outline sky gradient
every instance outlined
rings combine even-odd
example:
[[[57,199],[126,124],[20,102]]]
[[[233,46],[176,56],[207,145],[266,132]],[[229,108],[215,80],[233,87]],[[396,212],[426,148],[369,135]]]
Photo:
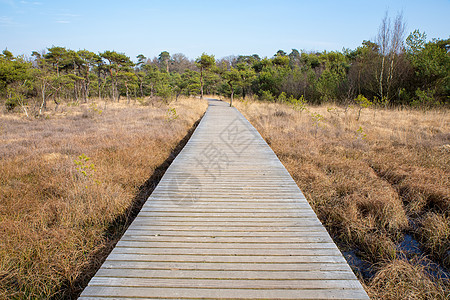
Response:
[[[259,1],[250,0],[230,1],[175,0],[170,2],[149,0],[108,1],[98,0],[38,0],[32,1],[0,0],[0,50],[7,48],[15,55],[22,54],[29,55],[35,50],[40,52],[53,45],[66,47],[74,50],[85,49],[96,52],[111,50],[125,53],[133,59],[140,53],[151,58],[166,50],[172,54],[180,52],[193,59],[205,52],[220,58],[230,55],[255,54],[271,57],[279,48],[289,53],[293,48],[306,51],[341,50],[345,48],[355,49],[365,40],[373,40],[386,10],[392,18],[399,12],[403,12],[403,17],[406,22],[407,35],[415,29],[427,32],[428,38],[448,38],[450,33],[450,0],[408,0],[400,1],[334,0],[312,1],[295,0]]]

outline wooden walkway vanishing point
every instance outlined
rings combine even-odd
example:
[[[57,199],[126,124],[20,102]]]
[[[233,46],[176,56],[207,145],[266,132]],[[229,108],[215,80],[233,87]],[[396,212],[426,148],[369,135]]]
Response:
[[[208,109],[188,143],[172,163],[136,218],[81,295],[80,299],[113,298],[118,299],[368,299],[368,296],[290,175],[270,148],[251,124],[234,108],[229,107],[227,103],[210,99]]]

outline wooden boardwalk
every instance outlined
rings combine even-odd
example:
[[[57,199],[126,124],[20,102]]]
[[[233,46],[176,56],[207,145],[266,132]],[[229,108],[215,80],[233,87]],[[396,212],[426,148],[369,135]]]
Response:
[[[218,100],[209,100],[208,110],[187,144],[171,165],[137,217],[82,294],[80,299],[95,299],[104,298],[127,299],[141,298],[152,299],[369,299],[366,293],[286,169],[256,130],[237,110]]]

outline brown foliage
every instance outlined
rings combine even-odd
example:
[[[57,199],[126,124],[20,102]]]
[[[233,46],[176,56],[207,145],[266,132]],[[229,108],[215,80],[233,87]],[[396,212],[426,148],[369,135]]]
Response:
[[[398,245],[405,233],[412,233],[434,261],[448,268],[450,187],[450,152],[448,148],[450,136],[449,118],[446,110],[423,112],[408,110],[390,110],[368,109],[363,110],[360,120],[356,122],[358,110],[350,107],[309,107],[305,112],[296,111],[289,106],[280,104],[255,102],[237,102],[236,105],[256,128],[270,145],[302,190],[320,219],[342,250],[355,250],[362,259],[371,263],[376,274],[373,280],[365,279],[372,297],[396,299],[394,290],[383,291],[382,278],[396,278],[405,285],[414,280],[414,273],[407,270],[421,271],[421,283],[417,285],[423,294],[442,295],[442,290],[448,291],[448,283],[432,280],[419,267],[398,260],[400,254]],[[387,285],[387,289],[396,289],[394,285]],[[414,294],[407,294],[411,299],[415,298]],[[401,264],[402,268],[391,267]]]
[[[127,225],[137,201],[143,201],[139,197],[142,187],[149,189],[154,182],[144,183],[158,172],[163,172],[158,166],[162,165],[180,141],[205,110],[207,104],[197,99],[182,99],[169,107],[176,108],[177,119],[168,114],[168,106],[146,107],[133,105],[109,104],[103,112],[95,105],[76,107],[65,106],[58,108],[59,113],[49,113],[44,120],[25,120],[20,115],[0,115],[0,220],[0,298],[30,298],[73,297],[93,274]]]
[[[448,291],[445,291],[444,284],[441,280],[433,281],[430,277],[426,275],[425,269],[420,261],[409,262],[402,260],[393,260],[393,261],[385,265],[375,276],[372,280],[371,284],[368,288],[372,299],[390,299],[394,300],[399,299],[447,299],[450,295]]]

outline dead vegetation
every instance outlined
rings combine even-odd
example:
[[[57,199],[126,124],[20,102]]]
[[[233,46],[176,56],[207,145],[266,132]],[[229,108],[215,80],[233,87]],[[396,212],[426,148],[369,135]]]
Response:
[[[304,193],[320,219],[344,253],[352,250],[371,270],[362,270],[356,265],[354,271],[372,275],[361,276],[372,299],[446,299],[450,296],[448,278],[450,250],[450,150],[450,118],[446,109],[432,111],[368,109],[363,109],[357,122],[359,108],[328,106],[298,108],[287,104],[238,101],[237,107],[257,129],[273,149]],[[408,243],[404,241],[406,236],[410,236],[421,245],[418,253],[410,253]]]
[[[86,105],[60,105],[57,112],[51,111],[44,118],[31,120],[17,114],[0,114],[0,298],[74,298],[105,257],[127,225],[130,218],[162,175],[179,143],[205,111],[207,103],[201,100],[184,98],[168,105],[144,106],[137,104],[116,104],[99,102]]]
[[[205,110],[207,104],[196,99],[183,99],[168,105],[154,106],[147,102],[139,104],[93,104],[78,106],[65,105],[37,120],[30,120],[16,114],[0,115],[0,298],[68,298],[76,295],[120,236],[133,213],[160,177],[178,143]],[[237,106],[266,139],[307,197],[321,220],[343,251],[354,251],[360,259],[370,263],[370,270],[355,269],[373,299],[445,299],[450,296],[448,279],[441,278],[449,268],[450,238],[449,195],[450,121],[447,110],[428,111],[364,109],[356,122],[358,108],[329,106],[300,108],[282,104],[238,101]],[[401,245],[408,234],[420,243],[420,253],[412,253]]]

